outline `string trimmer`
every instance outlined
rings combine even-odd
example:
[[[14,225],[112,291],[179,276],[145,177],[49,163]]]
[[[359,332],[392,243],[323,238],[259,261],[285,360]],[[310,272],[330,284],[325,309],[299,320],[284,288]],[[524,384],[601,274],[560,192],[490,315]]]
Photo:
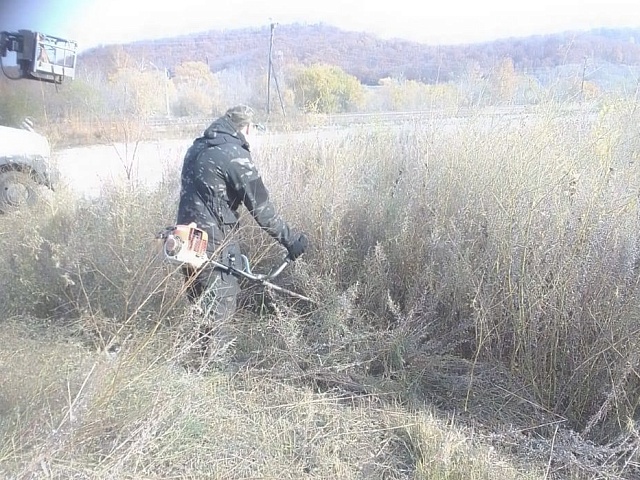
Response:
[[[198,228],[194,222],[188,225],[180,225],[169,227],[158,233],[157,238],[163,241],[162,249],[166,260],[174,264],[182,265],[187,264],[199,269],[206,263],[235,276],[245,278],[253,282],[259,283],[268,288],[313,303],[310,298],[277,285],[271,282],[291,263],[291,259],[287,256],[279,267],[267,274],[260,274],[252,272],[249,260],[246,256],[242,255],[243,268],[239,269],[208,258],[206,250],[209,235],[203,230]]]

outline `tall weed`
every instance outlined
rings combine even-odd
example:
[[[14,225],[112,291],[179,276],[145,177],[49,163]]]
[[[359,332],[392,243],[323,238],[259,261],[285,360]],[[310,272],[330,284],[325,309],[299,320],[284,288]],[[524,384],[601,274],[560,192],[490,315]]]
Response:
[[[406,402],[417,374],[427,368],[429,356],[454,356],[475,365],[497,363],[531,392],[531,401],[564,420],[583,435],[604,442],[630,434],[640,399],[637,378],[639,213],[637,160],[640,146],[631,131],[637,116],[633,106],[613,102],[595,119],[580,115],[562,116],[545,106],[538,115],[507,121],[488,117],[434,118],[430,122],[391,126],[382,124],[329,133],[293,134],[285,141],[266,139],[254,155],[280,213],[295,227],[309,233],[313,247],[278,280],[314,299],[315,304],[305,304],[247,286],[244,301],[249,307],[238,314],[238,348],[258,370],[296,372],[295,378],[311,379],[321,392],[337,388],[393,393],[392,398]],[[176,185],[169,183],[156,189],[113,187],[95,201],[59,201],[47,210],[0,217],[0,299],[9,315],[29,314],[42,318],[81,319],[85,329],[113,334],[129,323],[146,329],[169,317],[181,317],[184,305],[179,278],[158,260],[152,234],[174,218]],[[258,270],[274,264],[283,252],[245,215],[241,233],[244,246]],[[474,390],[472,374],[466,391]]]

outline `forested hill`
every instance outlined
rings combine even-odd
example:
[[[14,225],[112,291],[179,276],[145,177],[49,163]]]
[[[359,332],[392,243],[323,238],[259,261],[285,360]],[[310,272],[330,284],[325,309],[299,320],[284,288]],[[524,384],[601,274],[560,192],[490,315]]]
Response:
[[[276,68],[282,68],[295,63],[308,64],[320,62],[336,65],[366,84],[375,85],[383,77],[398,77],[432,83],[460,80],[471,68],[480,73],[488,73],[507,57],[512,59],[516,71],[542,77],[555,69],[573,65],[580,65],[591,71],[640,66],[640,29],[606,29],[506,39],[478,44],[437,46],[396,39],[382,39],[372,34],[345,31],[324,24],[308,25],[277,25],[274,31],[273,61]],[[198,61],[207,63],[214,72],[229,68],[254,71],[267,70],[271,31],[269,25],[262,28],[216,31],[121,45],[97,47],[82,53],[79,64],[82,68],[106,70],[125,61],[141,63],[149,62],[158,68],[172,68],[185,61]]]

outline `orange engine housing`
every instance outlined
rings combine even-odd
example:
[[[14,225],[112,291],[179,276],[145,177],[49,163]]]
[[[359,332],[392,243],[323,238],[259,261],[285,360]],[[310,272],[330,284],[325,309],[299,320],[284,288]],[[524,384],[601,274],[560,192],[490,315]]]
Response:
[[[206,251],[208,242],[208,235],[206,231],[199,229],[195,223],[187,225],[178,225],[168,232],[164,238],[163,249],[166,258],[173,263],[188,264],[197,267],[202,266],[208,259]]]

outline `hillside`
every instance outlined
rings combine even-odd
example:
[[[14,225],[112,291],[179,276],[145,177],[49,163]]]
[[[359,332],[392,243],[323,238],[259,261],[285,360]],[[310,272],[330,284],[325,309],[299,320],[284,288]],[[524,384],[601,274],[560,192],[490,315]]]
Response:
[[[276,67],[298,63],[307,64],[323,62],[340,66],[346,72],[356,76],[363,84],[376,85],[381,78],[392,76],[418,80],[428,83],[455,81],[471,70],[484,74],[489,73],[505,56],[512,59],[516,70],[543,79],[563,67],[578,65],[587,77],[628,76],[640,65],[640,46],[636,41],[640,36],[640,29],[602,29],[585,32],[567,32],[559,34],[505,39],[480,44],[434,46],[398,39],[386,40],[367,33],[345,31],[323,24],[310,25],[293,24],[278,26],[275,30],[273,56]],[[82,53],[79,65],[85,69],[108,68],[125,52],[138,62],[151,62],[159,68],[172,68],[184,61],[201,61],[207,63],[214,72],[229,68],[252,71],[267,70],[270,38],[270,27],[260,28],[206,32],[157,40],[136,42],[128,44],[97,47]]]

